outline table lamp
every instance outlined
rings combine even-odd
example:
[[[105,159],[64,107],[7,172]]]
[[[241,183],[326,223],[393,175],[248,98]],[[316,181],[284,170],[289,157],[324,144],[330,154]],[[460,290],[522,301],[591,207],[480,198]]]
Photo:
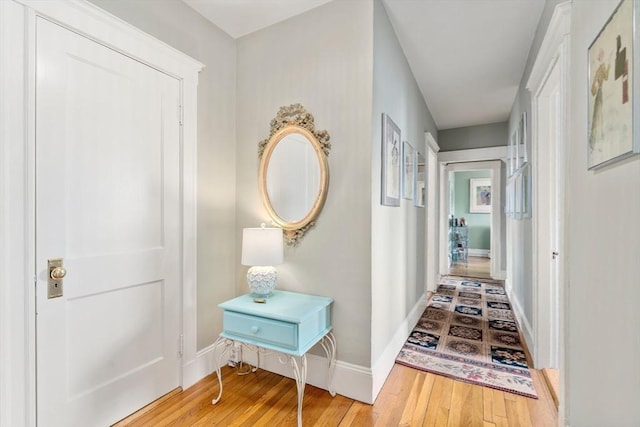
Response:
[[[243,228],[243,234],[241,263],[250,267],[247,273],[247,282],[250,290],[254,298],[267,298],[275,287],[277,279],[277,271],[273,266],[283,263],[283,237],[281,228],[266,228],[264,222],[260,228]]]

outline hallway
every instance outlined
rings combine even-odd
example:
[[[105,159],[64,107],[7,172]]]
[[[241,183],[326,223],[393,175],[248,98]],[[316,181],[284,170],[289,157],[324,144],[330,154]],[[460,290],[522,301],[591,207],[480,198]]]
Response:
[[[461,263],[453,263],[449,270],[449,275],[469,277],[487,278],[491,279],[490,272],[490,258],[482,257],[469,256],[467,264]]]

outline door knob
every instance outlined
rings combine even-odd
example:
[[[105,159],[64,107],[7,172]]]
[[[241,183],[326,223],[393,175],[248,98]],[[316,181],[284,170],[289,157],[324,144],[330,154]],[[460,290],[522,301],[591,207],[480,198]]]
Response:
[[[63,279],[66,275],[66,270],[63,266],[63,258],[56,258],[54,259],[48,259],[48,270],[49,274],[48,281],[48,297],[49,299],[63,296]]]
[[[50,273],[50,277],[55,280],[59,280],[64,278],[66,275],[66,269],[63,267],[56,267],[52,269]]]

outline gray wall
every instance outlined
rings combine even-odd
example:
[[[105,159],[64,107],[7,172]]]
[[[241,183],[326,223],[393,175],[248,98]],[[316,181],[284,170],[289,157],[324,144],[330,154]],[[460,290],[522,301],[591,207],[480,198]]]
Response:
[[[371,128],[372,138],[369,143],[372,149],[369,175],[372,183],[369,199],[371,214],[371,287],[372,309],[371,362],[374,366],[413,306],[425,292],[425,233],[426,209],[413,207],[413,201],[402,199],[400,208],[380,205],[381,125],[382,112],[388,114],[401,130],[401,139],[409,142],[426,157],[424,134],[427,130],[437,139],[437,130],[397,39],[382,3],[376,0],[374,4],[373,89],[373,114],[371,118]]]
[[[235,175],[236,163],[235,142],[236,46],[235,41],[180,0],[154,1],[152,6],[148,0],[90,0],[98,6],[196,59],[206,66],[199,76],[198,95],[198,211],[198,224],[197,331],[197,347],[201,349],[211,344],[221,331],[222,315],[216,304],[234,296],[235,267],[238,262],[235,252],[236,239],[235,200]]]
[[[334,297],[333,321],[339,360],[362,366],[370,366],[371,308],[371,181],[371,123],[373,43],[373,6],[371,2],[334,1],[283,22],[239,39],[237,45],[237,100],[238,104],[237,149],[237,214],[235,266],[237,275],[236,293],[246,292],[246,268],[240,265],[241,228],[270,222],[258,194],[258,167],[257,146],[259,141],[269,136],[269,124],[281,106],[300,102],[314,115],[316,128],[329,130],[332,147],[329,157],[330,183],[326,202],[314,228],[307,233],[297,247],[286,247],[284,264],[278,267],[278,288]]]
[[[438,138],[438,143],[442,152],[460,150],[494,147],[507,145],[508,141],[508,122],[502,122],[490,124],[480,125],[443,130],[439,131]]]
[[[568,339],[565,345],[568,356],[568,384],[569,388],[568,415],[572,426],[638,426],[637,406],[640,400],[640,336],[638,329],[640,322],[640,285],[640,155],[595,172],[587,170],[587,107],[588,73],[586,57],[588,48],[619,2],[615,0],[599,1],[574,1],[571,22],[571,60],[569,133],[570,140],[566,150],[568,176],[566,193],[567,213],[566,229],[567,233],[568,315]],[[606,336],[606,342],[615,344],[615,363],[603,363],[602,353],[594,350],[594,341]]]
[[[372,366],[424,291],[424,241],[425,209],[414,207],[412,201],[403,200],[400,208],[380,207],[380,166],[381,112],[389,113],[401,128],[403,137],[424,154],[424,131],[429,131],[437,138],[437,130],[409,68],[381,2],[332,2],[273,26],[234,41],[179,0],[155,1],[152,8],[145,0],[118,1],[93,0],[99,6],[208,65],[200,75],[198,145],[199,154],[198,259],[198,349],[211,344],[222,327],[217,303],[246,290],[246,268],[239,264],[242,228],[270,222],[258,196],[257,173],[257,143],[269,134],[269,123],[281,106],[299,102],[315,115],[317,128],[330,131],[332,146],[329,162],[331,180],[327,200],[316,225],[297,247],[286,247],[284,264],[279,267],[279,288],[335,297],[333,316],[340,360],[367,367]]]

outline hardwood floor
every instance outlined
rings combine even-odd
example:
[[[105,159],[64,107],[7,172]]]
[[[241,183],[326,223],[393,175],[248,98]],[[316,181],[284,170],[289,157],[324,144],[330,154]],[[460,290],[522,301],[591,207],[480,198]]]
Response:
[[[533,399],[485,387],[470,384],[396,364],[393,368],[374,404],[370,405],[338,395],[332,398],[328,392],[310,385],[306,386],[303,407],[303,426],[374,427],[402,426],[493,427],[507,426],[529,427],[551,427],[557,425],[557,408],[542,371],[530,369],[540,399]],[[210,403],[218,392],[218,385],[215,373],[206,377],[187,390],[178,389],[118,423],[113,427],[136,426],[296,426],[297,416],[295,380],[262,370],[243,376],[236,375],[236,369],[225,366],[223,370],[223,397],[216,406]],[[477,272],[489,271],[487,257],[474,260],[470,258],[467,270],[453,272],[450,274],[481,277]]]
[[[559,405],[559,393],[560,385],[559,370],[550,368],[543,368],[541,371],[546,382],[549,391],[555,403],[556,407],[560,406]]]
[[[466,266],[462,263],[454,263],[450,268],[449,273],[450,275],[474,277],[481,278],[491,278],[490,273],[490,259],[485,257],[474,257],[470,256]]]
[[[525,426],[544,427],[557,425],[557,410],[540,371],[531,370],[539,399],[532,399],[488,388],[465,383],[395,364],[374,405],[369,405],[338,395],[332,398],[327,391],[308,385],[305,390],[303,413],[303,426],[477,426],[481,427],[502,426]],[[296,426],[297,406],[294,380],[262,370],[250,375],[237,376],[234,368],[223,367],[223,397],[216,406],[210,402],[217,394],[218,388],[215,372],[185,391],[178,391],[152,404],[114,426]]]

